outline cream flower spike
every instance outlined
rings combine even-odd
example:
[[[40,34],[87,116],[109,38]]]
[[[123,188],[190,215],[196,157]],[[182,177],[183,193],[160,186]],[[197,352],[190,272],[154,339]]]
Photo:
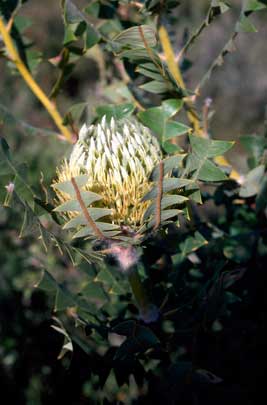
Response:
[[[67,181],[76,176],[83,174],[88,175],[88,182],[83,190],[92,191],[102,196],[102,200],[94,203],[93,207],[110,208],[114,214],[105,220],[118,225],[126,226],[136,230],[142,223],[144,214],[150,202],[141,202],[142,197],[149,191],[151,184],[149,177],[153,169],[160,161],[162,157],[158,141],[151,133],[149,129],[135,120],[116,120],[112,117],[109,123],[104,116],[99,124],[88,126],[84,124],[80,131],[78,141],[74,146],[69,159],[64,161],[57,171],[56,183]],[[57,194],[57,203],[62,204],[70,199],[69,195],[54,188]]]

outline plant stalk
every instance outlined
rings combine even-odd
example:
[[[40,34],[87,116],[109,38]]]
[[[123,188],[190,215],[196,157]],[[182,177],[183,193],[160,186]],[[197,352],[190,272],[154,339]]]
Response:
[[[15,65],[21,75],[27,84],[35,95],[43,105],[53,119],[58,128],[63,136],[72,144],[72,135],[70,131],[62,123],[63,120],[55,105],[49,99],[37,83],[36,83],[31,74],[21,59],[14,45],[9,32],[1,16],[0,18],[0,32],[3,41],[5,45],[11,59]]]
[[[175,55],[170,41],[167,31],[164,26],[160,26],[159,31],[159,36],[161,44],[166,60],[167,65],[171,73],[179,86],[183,89],[185,89],[185,84],[178,63],[175,59]],[[186,105],[188,118],[193,127],[196,134],[201,137],[205,137],[205,131],[201,127],[200,121],[195,110],[194,105],[192,101],[187,101]],[[231,166],[225,157],[221,156],[214,158],[215,162],[220,165],[225,166]],[[231,178],[239,182],[241,181],[241,175],[234,169],[232,169],[230,175]]]

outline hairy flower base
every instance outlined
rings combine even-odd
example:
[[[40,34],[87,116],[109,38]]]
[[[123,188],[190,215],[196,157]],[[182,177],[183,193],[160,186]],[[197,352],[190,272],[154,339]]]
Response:
[[[135,121],[116,121],[112,118],[109,125],[104,117],[99,125],[82,126],[78,141],[75,145],[68,161],[64,161],[62,165],[57,171],[57,182],[67,181],[76,176],[83,174],[88,175],[88,182],[84,189],[98,193],[102,196],[102,200],[94,204],[94,207],[103,207],[112,209],[113,215],[106,220],[110,222],[135,228],[141,225],[144,214],[149,202],[141,202],[142,197],[148,192],[151,186],[149,176],[153,168],[162,159],[159,144],[147,128]],[[56,190],[59,203],[64,203],[70,198],[68,194]]]

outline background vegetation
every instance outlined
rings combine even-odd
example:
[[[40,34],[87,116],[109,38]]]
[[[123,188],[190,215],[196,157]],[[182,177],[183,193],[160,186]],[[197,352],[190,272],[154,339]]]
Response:
[[[266,1],[197,2],[188,0],[175,7],[174,1],[156,2],[152,15],[160,15],[160,25],[166,27],[176,56],[205,20],[207,26],[191,46],[180,64],[186,88],[193,91],[233,35],[235,48],[214,71],[201,90],[195,104],[201,125],[206,125],[203,110],[207,96],[212,99],[209,115],[209,133],[216,139],[235,140],[236,144],[226,157],[245,181],[242,187],[234,180],[202,189],[203,207],[194,206],[190,224],[182,222],[179,229],[170,226],[168,236],[160,235],[147,241],[143,266],[139,270],[157,305],[163,305],[164,318],[144,331],[145,325],[138,323],[140,338],[144,347],[117,352],[125,335],[129,337],[138,314],[128,290],[109,299],[103,294],[97,289],[92,291],[86,277],[94,275],[95,268],[76,256],[83,243],[71,243],[70,239],[41,208],[41,202],[53,201],[50,186],[56,167],[71,147],[59,133],[50,116],[30,90],[8,56],[3,39],[0,43],[0,124],[1,138],[9,144],[11,160],[3,140],[0,166],[1,207],[0,212],[1,245],[0,300],[0,385],[12,404],[52,404],[61,401],[70,404],[96,403],[217,404],[241,402],[245,404],[256,403],[264,384],[266,328],[266,255],[267,251],[266,216],[266,129],[265,116],[267,79],[265,68],[267,62],[266,41]],[[146,109],[161,105],[162,101],[178,96],[177,88],[166,94],[150,93],[139,89],[148,79],[134,71],[134,65],[114,55],[106,38],[114,38],[115,34],[129,27],[151,22],[150,16],[140,17],[140,8],[130,7],[127,1],[99,1],[39,2],[30,0],[21,2],[0,0],[0,15],[6,25],[18,5],[11,35],[35,80],[57,106],[65,120],[66,127],[74,138],[82,122],[96,120],[101,114],[100,105],[128,103],[141,104]],[[53,243],[47,252],[34,232],[35,225],[24,212],[27,193],[18,181],[19,202],[5,188],[15,177],[7,168],[10,162],[23,177],[27,170],[27,182],[40,200],[34,207],[43,227],[75,250],[73,254],[80,265],[75,267],[66,252],[62,255]],[[91,299],[90,306],[102,299],[109,330],[93,328],[91,318],[75,329],[75,317],[64,293],[64,287],[77,294],[82,286]],[[45,267],[63,289],[63,294],[56,299],[46,290],[33,288],[39,281]],[[77,18],[65,8],[71,4],[84,11],[89,24],[77,31]],[[69,344],[73,346],[62,359],[57,359],[63,344]],[[191,125],[184,110],[177,117],[186,125]],[[214,20],[206,17],[210,7],[214,7]],[[157,44],[162,60],[166,60],[163,47]],[[179,144],[187,145],[184,136]],[[20,38],[25,44],[19,47]]]

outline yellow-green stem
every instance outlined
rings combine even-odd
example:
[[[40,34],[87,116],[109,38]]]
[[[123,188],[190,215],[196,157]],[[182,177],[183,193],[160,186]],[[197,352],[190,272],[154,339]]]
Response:
[[[180,70],[179,65],[175,60],[175,55],[172,47],[170,41],[167,31],[162,25],[159,29],[159,36],[161,44],[166,60],[167,65],[172,75],[176,81],[179,86],[184,89],[185,88],[185,84]],[[201,137],[205,137],[205,132],[201,126],[200,121],[196,113],[193,102],[187,101],[186,105],[187,113],[188,118],[193,127],[196,134]],[[216,163],[220,165],[226,166],[230,166],[230,165],[226,158],[222,156],[215,158]],[[241,176],[236,170],[232,169],[230,177],[240,182]]]
[[[53,119],[58,128],[63,136],[70,142],[72,142],[72,135],[68,128],[63,125],[62,122],[63,121],[56,107],[49,99],[45,94],[38,84],[36,83],[31,74],[21,59],[14,45],[10,35],[8,29],[3,20],[0,16],[0,32],[7,51],[11,59],[15,65],[21,75],[27,84],[35,95],[43,105]]]

